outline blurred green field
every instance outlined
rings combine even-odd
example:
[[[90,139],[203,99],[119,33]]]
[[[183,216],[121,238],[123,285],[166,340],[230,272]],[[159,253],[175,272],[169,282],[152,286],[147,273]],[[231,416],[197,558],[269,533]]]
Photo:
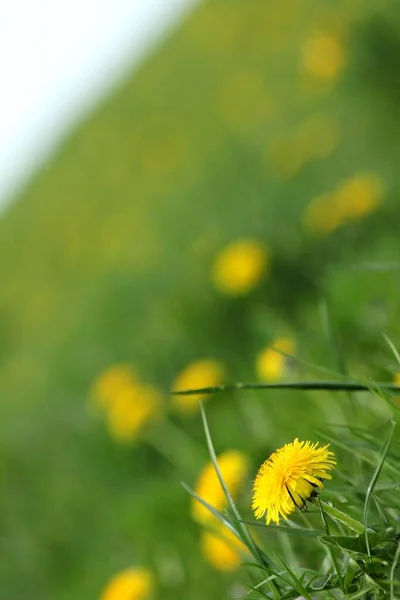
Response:
[[[256,381],[255,361],[258,352],[278,336],[291,335],[296,341],[296,354],[305,361],[337,370],[338,360],[321,319],[321,302],[327,304],[340,355],[352,375],[391,381],[397,366],[381,332],[400,344],[399,269],[359,268],[368,263],[398,263],[400,247],[399,224],[400,15],[392,3],[381,0],[283,0],[277,4],[264,0],[214,0],[199,7],[138,71],[80,126],[0,220],[0,253],[1,525],[0,598],[39,600],[98,598],[109,577],[131,565],[146,565],[155,571],[158,598],[213,599],[243,595],[236,582],[245,580],[244,573],[221,574],[207,565],[199,550],[199,527],[189,517],[189,498],[179,483],[183,479],[192,485],[207,455],[199,414],[185,418],[171,411],[137,444],[120,444],[109,436],[102,420],[88,406],[89,391],[95,378],[112,364],[127,363],[162,393],[168,412],[169,391],[178,372],[194,359],[211,356],[225,365],[227,381]],[[206,408],[217,452],[234,447],[249,454],[251,478],[270,451],[293,438],[311,438],[328,421],[344,420],[349,409],[348,397],[323,394],[237,392],[211,397]],[[305,228],[304,212],[314,199],[365,173],[380,180],[383,203],[324,236]],[[271,258],[270,271],[253,292],[238,298],[226,297],[213,287],[211,273],[214,257],[227,243],[239,238],[254,238],[267,245]],[[357,418],[364,426],[380,417],[370,398]],[[303,379],[320,373],[301,363],[286,375]],[[251,518],[248,481],[244,513]],[[330,223],[329,201],[323,211],[322,221]],[[358,202],[350,193],[344,202]]]

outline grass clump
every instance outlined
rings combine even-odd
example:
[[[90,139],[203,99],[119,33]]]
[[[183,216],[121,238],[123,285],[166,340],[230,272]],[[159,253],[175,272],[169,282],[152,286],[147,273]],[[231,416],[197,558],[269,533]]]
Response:
[[[398,500],[400,480],[400,446],[395,436],[398,412],[394,410],[389,420],[382,421],[374,431],[348,424],[328,427],[319,434],[329,442],[325,446],[296,440],[273,453],[262,465],[253,484],[253,511],[257,519],[267,516],[265,525],[249,517],[249,504],[239,507],[235,501],[216,454],[204,408],[200,408],[210,457],[222,492],[225,496],[225,511],[220,500],[218,508],[183,484],[189,493],[231,539],[236,540],[237,551],[242,557],[242,564],[250,581],[245,597],[277,599],[313,598],[374,599],[395,599],[400,595],[400,534]],[[323,382],[308,382],[316,387],[324,389]],[[324,480],[331,480],[324,491]],[[373,383],[370,388],[377,389],[379,384]],[[277,541],[279,550],[273,548]]]

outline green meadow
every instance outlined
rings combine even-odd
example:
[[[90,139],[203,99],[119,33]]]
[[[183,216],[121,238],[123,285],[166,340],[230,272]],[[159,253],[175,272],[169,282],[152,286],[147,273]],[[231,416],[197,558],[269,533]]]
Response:
[[[295,350],[280,376],[285,380],[333,379],[329,371],[363,380],[393,381],[399,365],[383,334],[400,347],[400,227],[399,222],[400,12],[385,0],[280,0],[212,0],[201,5],[69,138],[0,219],[0,482],[1,528],[0,597],[9,600],[85,600],[99,597],[111,577],[130,566],[148,567],[155,576],[154,598],[195,600],[245,597],[246,574],[243,568],[223,573],[206,562],[199,544],[201,527],[190,516],[191,499],[179,482],[193,486],[200,469],[209,459],[199,411],[186,415],[174,409],[170,393],[179,371],[197,359],[212,358],[224,367],[224,383],[259,381],[255,362],[260,351],[282,336],[294,339]],[[248,457],[249,469],[238,499],[245,518],[251,521],[251,482],[261,463],[279,446],[296,438],[323,442],[321,432],[328,423],[349,423],[374,430],[378,447],[385,439],[386,408],[374,395],[282,390],[242,391],[211,394],[204,402],[216,452],[237,448]],[[159,414],[135,439],[123,442],[113,437],[89,397],[94,382],[109,366],[127,364],[160,394]],[[232,241],[256,239],[268,252],[268,265],[250,291],[230,296],[216,286],[212,276],[216,256]],[[262,529],[258,534],[274,551],[288,552],[286,538]],[[303,560],[315,561],[313,547]]]

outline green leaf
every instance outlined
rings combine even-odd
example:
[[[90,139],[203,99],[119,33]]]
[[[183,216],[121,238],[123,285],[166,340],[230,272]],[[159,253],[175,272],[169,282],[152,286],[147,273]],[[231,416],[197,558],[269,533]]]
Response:
[[[341,536],[325,535],[320,538],[321,542],[330,546],[338,547],[347,552],[365,556],[368,556],[366,543],[364,535],[354,536]],[[371,543],[377,544],[382,541],[382,534],[370,534],[370,539]]]
[[[346,589],[347,589],[350,584],[354,581],[357,576],[359,576],[362,572],[356,561],[354,560],[350,557],[348,562],[346,566],[344,581],[344,585]]]

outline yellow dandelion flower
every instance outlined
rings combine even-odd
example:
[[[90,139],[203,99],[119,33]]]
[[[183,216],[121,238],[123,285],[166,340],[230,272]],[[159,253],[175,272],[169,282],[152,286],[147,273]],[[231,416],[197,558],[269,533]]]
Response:
[[[394,384],[400,386],[400,372],[396,372],[394,376],[393,381]]]
[[[342,214],[342,223],[360,219],[370,213],[378,207],[383,198],[384,186],[382,180],[378,177],[372,174],[366,173],[360,173],[342,182],[335,192],[335,202],[338,212]]]
[[[211,358],[207,358],[197,360],[191,363],[180,372],[173,383],[173,390],[187,390],[214,386],[222,383],[224,375],[224,366],[218,361]],[[178,396],[173,396],[172,402],[174,407],[183,413],[192,414],[198,409],[199,402],[207,398],[208,394],[194,394],[196,395]]]
[[[383,200],[384,184],[378,176],[367,173],[360,173],[340,183],[332,192],[320,195],[308,205],[304,213],[303,220],[305,228],[312,234],[322,236],[329,234],[346,224],[359,219],[365,216],[377,208]]]
[[[227,450],[217,457],[219,467],[223,478],[232,496],[236,496],[242,483],[246,477],[248,472],[248,459],[244,454],[236,450]],[[195,492],[203,499],[216,509],[220,511],[224,509],[226,505],[226,498],[213,465],[210,461],[200,473],[195,486]],[[199,502],[193,498],[192,503],[192,515],[195,520],[202,524],[206,524],[215,519],[211,513]]]
[[[318,443],[300,442],[297,438],[291,443],[287,444],[272,454],[261,466],[254,481],[253,492],[252,508],[256,518],[261,518],[266,514],[266,523],[268,524],[272,521],[279,525],[281,517],[285,519],[298,508],[303,508],[307,500],[311,498],[317,489],[323,489],[323,479],[332,479],[328,471],[333,469],[336,464],[334,453],[328,450],[329,444],[318,448]]]
[[[302,51],[303,68],[307,74],[321,81],[327,82],[331,82],[337,79],[343,68],[345,61],[345,53],[341,41],[336,36],[324,33],[318,33],[307,40],[304,45]]]
[[[278,351],[293,355],[295,351],[295,343],[293,339],[288,337],[281,337],[275,339],[270,346],[260,351],[256,359],[256,369],[258,377],[261,381],[276,381],[282,378],[284,374],[287,358]]]
[[[90,393],[90,397],[93,403],[99,408],[104,409],[108,408],[111,404],[120,394],[124,394],[127,390],[135,386],[137,382],[137,380],[130,366],[126,364],[116,364],[106,369],[96,380],[92,386]]]
[[[155,587],[153,574],[147,569],[138,567],[124,570],[115,575],[107,584],[101,594],[100,600],[147,600],[153,593]]]
[[[314,198],[306,208],[303,215],[303,220],[304,228],[310,233],[315,236],[319,236],[323,237],[328,235],[339,228],[342,223],[342,213],[336,205],[334,199],[334,193],[325,193]]]
[[[235,570],[243,561],[242,556],[247,553],[247,548],[231,531],[226,528],[219,528],[217,532],[211,531],[206,531],[202,533],[200,543],[203,556],[209,564],[217,570],[227,572]]]
[[[117,440],[125,442],[135,440],[150,420],[159,415],[162,407],[161,397],[158,391],[152,386],[142,382],[128,364],[118,364],[110,367],[101,374],[94,383],[90,391],[90,398],[94,405],[104,413],[110,435]]]
[[[265,246],[257,239],[239,239],[232,242],[218,253],[214,261],[212,268],[212,280],[216,288],[221,294],[229,296],[242,296],[247,294],[253,290],[260,282],[265,275],[269,267],[270,259],[269,253]]]
[[[123,442],[128,442],[135,441],[140,435],[147,424],[153,419],[160,415],[161,405],[161,397],[158,391],[153,386],[139,382],[139,383],[131,387],[127,388],[114,399],[107,412],[106,416],[108,429],[111,436],[118,441]]]

